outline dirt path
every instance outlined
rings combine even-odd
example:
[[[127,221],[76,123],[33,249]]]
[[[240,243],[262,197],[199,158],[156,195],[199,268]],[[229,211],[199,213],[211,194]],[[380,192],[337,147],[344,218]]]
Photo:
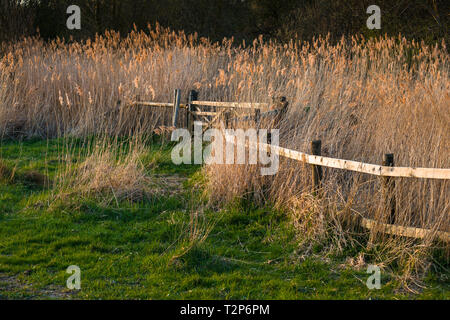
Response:
[[[61,286],[52,285],[44,288],[45,289],[38,289],[34,288],[32,283],[23,282],[16,276],[11,276],[3,274],[0,274],[0,300],[13,299],[58,299],[70,299],[74,296],[75,292]],[[7,291],[8,296],[4,295]]]

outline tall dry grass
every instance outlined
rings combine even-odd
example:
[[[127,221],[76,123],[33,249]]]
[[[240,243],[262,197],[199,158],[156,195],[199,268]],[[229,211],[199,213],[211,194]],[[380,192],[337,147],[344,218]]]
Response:
[[[441,168],[450,168],[449,58],[445,44],[430,46],[397,38],[364,39],[356,36],[332,46],[327,39],[320,38],[308,43],[292,41],[285,45],[259,39],[250,44],[233,45],[231,38],[218,43],[157,27],[147,33],[134,31],[123,39],[113,31],[81,43],[58,40],[48,44],[32,37],[13,44],[2,44],[0,66],[0,131],[3,136],[45,136],[103,134],[114,135],[139,134],[152,131],[169,119],[170,114],[154,109],[125,106],[138,96],[142,99],[156,101],[171,101],[173,88],[180,88],[184,97],[190,89],[198,89],[202,100],[270,102],[272,96],[286,96],[290,103],[288,113],[281,125],[281,146],[309,152],[309,142],[315,139],[322,139],[323,155],[380,164],[384,153],[395,153],[395,165]],[[272,177],[259,178],[255,166],[209,166],[206,170],[210,173],[208,186],[213,201],[222,203],[251,193],[254,201],[269,202],[288,209],[304,243],[333,238],[332,247],[338,250],[355,243],[354,234],[363,232],[355,227],[354,218],[360,216],[386,220],[378,179],[365,175],[326,168],[323,197],[319,198],[310,196],[310,169],[294,161],[282,159],[278,174]],[[448,182],[422,179],[396,179],[397,224],[407,226],[414,226],[436,230],[450,231]],[[375,231],[370,232],[368,245],[378,260],[399,262],[409,275],[422,273],[429,265],[431,253],[436,247],[449,251],[448,244],[435,242],[432,237],[421,240],[402,239],[379,234]]]
[[[138,202],[159,195],[161,191],[153,177],[149,175],[142,161],[145,152],[141,136],[136,136],[131,139],[123,141],[106,137],[97,137],[93,139],[79,140],[75,143],[82,143],[77,148],[71,139],[67,139],[61,152],[63,156],[59,160],[63,162],[62,169],[58,173],[53,185],[53,200],[67,200],[71,202],[82,203],[81,199],[97,199],[102,205],[119,207],[123,201]]]

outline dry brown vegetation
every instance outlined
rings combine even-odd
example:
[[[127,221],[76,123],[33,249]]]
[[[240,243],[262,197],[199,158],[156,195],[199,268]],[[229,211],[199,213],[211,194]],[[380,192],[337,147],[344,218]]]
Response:
[[[139,95],[141,99],[165,102],[171,101],[173,88],[180,88],[184,97],[190,89],[198,89],[202,100],[269,102],[272,96],[286,96],[290,103],[288,113],[281,125],[280,145],[293,149],[308,152],[310,141],[321,138],[325,156],[380,164],[384,153],[395,153],[395,165],[440,168],[450,168],[449,57],[444,43],[433,47],[399,38],[364,39],[360,37],[344,39],[334,46],[322,38],[309,43],[294,42],[279,44],[258,39],[251,44],[237,46],[227,39],[219,44],[157,27],[148,33],[134,32],[122,39],[117,34],[108,32],[91,41],[66,43],[60,40],[47,44],[38,39],[28,39],[2,47],[3,57],[0,62],[0,132],[4,136],[117,135],[151,132],[166,121],[169,115],[157,110],[125,106]],[[208,187],[213,203],[223,203],[252,194],[252,200],[261,203],[269,202],[290,212],[293,223],[299,231],[299,241],[306,246],[316,242],[327,243],[327,249],[340,251],[348,245],[358,245],[362,235],[371,240],[365,245],[376,261],[396,262],[407,276],[422,274],[430,265],[432,254],[436,248],[449,252],[448,244],[437,242],[431,237],[419,241],[377,234],[376,230],[366,235],[353,223],[358,216],[370,217],[385,221],[387,216],[381,199],[379,179],[366,175],[331,169],[325,169],[325,183],[322,198],[310,195],[310,169],[297,162],[281,159],[279,173],[272,177],[258,177],[255,166],[209,166],[206,170],[209,175]],[[449,181],[398,178],[396,182],[397,224],[450,232]],[[105,175],[118,177],[117,183],[122,185],[121,170],[125,170],[124,179],[134,178],[138,184],[145,183],[132,155],[118,170],[108,165],[110,158],[94,152],[73,178],[90,190],[104,189]],[[118,196],[135,195],[132,190]]]
[[[76,197],[78,202],[80,197],[85,198],[93,197],[99,199],[103,205],[108,205],[113,204],[119,206],[119,202],[126,200],[131,202],[140,201],[147,199],[159,192],[153,180],[147,173],[141,160],[144,151],[139,139],[135,139],[127,143],[115,141],[105,138],[99,138],[92,146],[91,142],[85,142],[83,145],[85,156],[80,157],[80,155],[73,152],[67,152],[65,162],[65,170],[60,172],[55,183],[55,199],[62,199]],[[81,163],[76,163],[81,158],[83,159]]]

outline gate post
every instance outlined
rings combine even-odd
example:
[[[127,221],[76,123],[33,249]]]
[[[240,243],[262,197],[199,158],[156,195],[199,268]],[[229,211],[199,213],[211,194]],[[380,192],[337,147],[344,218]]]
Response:
[[[192,136],[194,133],[194,122],[195,120],[193,112],[194,110],[192,103],[194,101],[198,100],[198,92],[194,90],[189,91],[188,103],[188,107],[186,110],[186,126],[187,128],[191,133]]]
[[[180,89],[175,89],[174,92],[173,110],[172,125],[172,126],[176,128],[178,120],[180,103]]]

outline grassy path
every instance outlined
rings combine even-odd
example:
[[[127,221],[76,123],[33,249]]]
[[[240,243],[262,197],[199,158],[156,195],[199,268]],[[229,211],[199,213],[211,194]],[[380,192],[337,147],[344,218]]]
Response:
[[[382,290],[369,290],[365,284],[367,276],[364,268],[357,270],[342,265],[345,257],[321,258],[318,254],[304,257],[297,247],[294,231],[284,214],[267,208],[251,208],[241,204],[217,212],[204,206],[199,191],[203,179],[200,167],[189,166],[177,167],[170,162],[170,147],[157,144],[148,147],[147,161],[156,164],[148,168],[149,174],[156,176],[162,187],[170,191],[141,202],[105,205],[92,199],[77,199],[73,202],[50,203],[52,190],[40,181],[36,172],[54,177],[59,165],[58,156],[61,152],[61,140],[2,143],[0,156],[5,166],[16,169],[16,179],[12,181],[0,181],[0,298],[71,299],[320,299],[432,298],[450,299],[449,285],[430,276],[428,288],[414,296],[396,292],[396,282],[390,274],[382,274]],[[81,291],[71,291],[66,288],[67,268],[72,264],[81,268]]]

